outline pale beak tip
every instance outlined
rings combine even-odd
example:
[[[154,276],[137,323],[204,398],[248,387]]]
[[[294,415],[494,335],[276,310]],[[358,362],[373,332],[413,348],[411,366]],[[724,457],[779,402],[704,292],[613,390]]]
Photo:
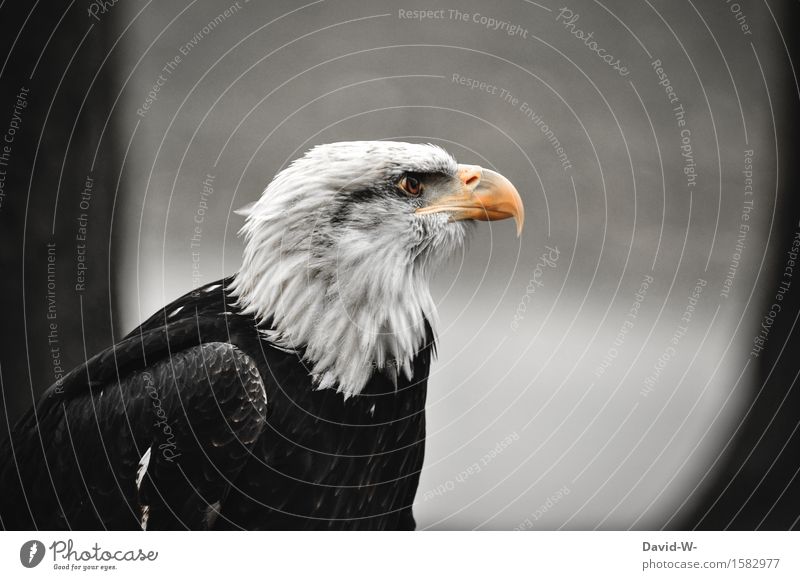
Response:
[[[517,201],[516,206],[516,210],[514,214],[514,218],[516,227],[517,238],[520,238],[523,230],[525,218],[525,212],[523,203],[521,198],[515,188],[515,190]]]

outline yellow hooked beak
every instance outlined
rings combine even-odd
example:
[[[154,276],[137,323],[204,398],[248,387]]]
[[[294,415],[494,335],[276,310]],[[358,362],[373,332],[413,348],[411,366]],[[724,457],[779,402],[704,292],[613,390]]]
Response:
[[[496,172],[473,165],[459,165],[457,174],[461,184],[460,190],[454,194],[443,196],[429,205],[415,210],[419,214],[429,214],[443,212],[448,212],[453,221],[468,220],[495,221],[513,217],[516,223],[517,237],[521,234],[524,222],[524,209],[520,195],[508,179]]]

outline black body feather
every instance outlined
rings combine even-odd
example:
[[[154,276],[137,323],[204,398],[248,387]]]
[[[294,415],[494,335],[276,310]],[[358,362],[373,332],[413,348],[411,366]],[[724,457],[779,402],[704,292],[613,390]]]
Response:
[[[382,372],[375,372],[362,394],[346,400],[333,389],[316,390],[301,353],[287,352],[267,342],[251,316],[242,315],[227,292],[228,278],[176,299],[117,344],[82,364],[51,388],[20,421],[0,448],[0,522],[5,529],[138,529],[145,518],[148,529],[413,529],[415,525],[411,510],[423,461],[425,437],[425,397],[433,345],[430,326],[425,344],[413,361],[414,380],[408,381],[401,373],[396,382]],[[136,478],[140,459],[150,448],[150,461],[138,487]]]

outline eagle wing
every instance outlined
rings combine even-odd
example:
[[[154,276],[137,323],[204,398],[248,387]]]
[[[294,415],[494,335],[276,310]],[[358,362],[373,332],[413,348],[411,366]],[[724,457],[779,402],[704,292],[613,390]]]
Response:
[[[250,450],[263,429],[267,407],[264,386],[254,360],[232,344],[224,342],[199,343],[198,326],[190,320],[132,335],[86,362],[49,389],[38,405],[22,419],[0,450],[4,461],[0,471],[0,519],[5,529],[56,529],[205,528],[212,527],[238,474],[250,456]]]

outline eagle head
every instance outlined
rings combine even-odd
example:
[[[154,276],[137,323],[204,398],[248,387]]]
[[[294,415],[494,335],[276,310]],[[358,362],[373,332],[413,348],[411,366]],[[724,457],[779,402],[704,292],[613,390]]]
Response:
[[[520,234],[524,218],[523,202],[514,186],[500,174],[474,165],[459,165],[449,153],[435,145],[383,141],[337,142],[316,146],[277,174],[258,200],[237,212],[245,216],[243,264],[233,280],[232,291],[244,313],[253,315],[273,344],[302,353],[318,388],[336,388],[347,397],[360,393],[374,372],[386,372],[394,380],[401,371],[412,380],[412,360],[426,339],[426,320],[435,331],[437,317],[429,286],[430,274],[464,245],[471,222],[514,218]]]

